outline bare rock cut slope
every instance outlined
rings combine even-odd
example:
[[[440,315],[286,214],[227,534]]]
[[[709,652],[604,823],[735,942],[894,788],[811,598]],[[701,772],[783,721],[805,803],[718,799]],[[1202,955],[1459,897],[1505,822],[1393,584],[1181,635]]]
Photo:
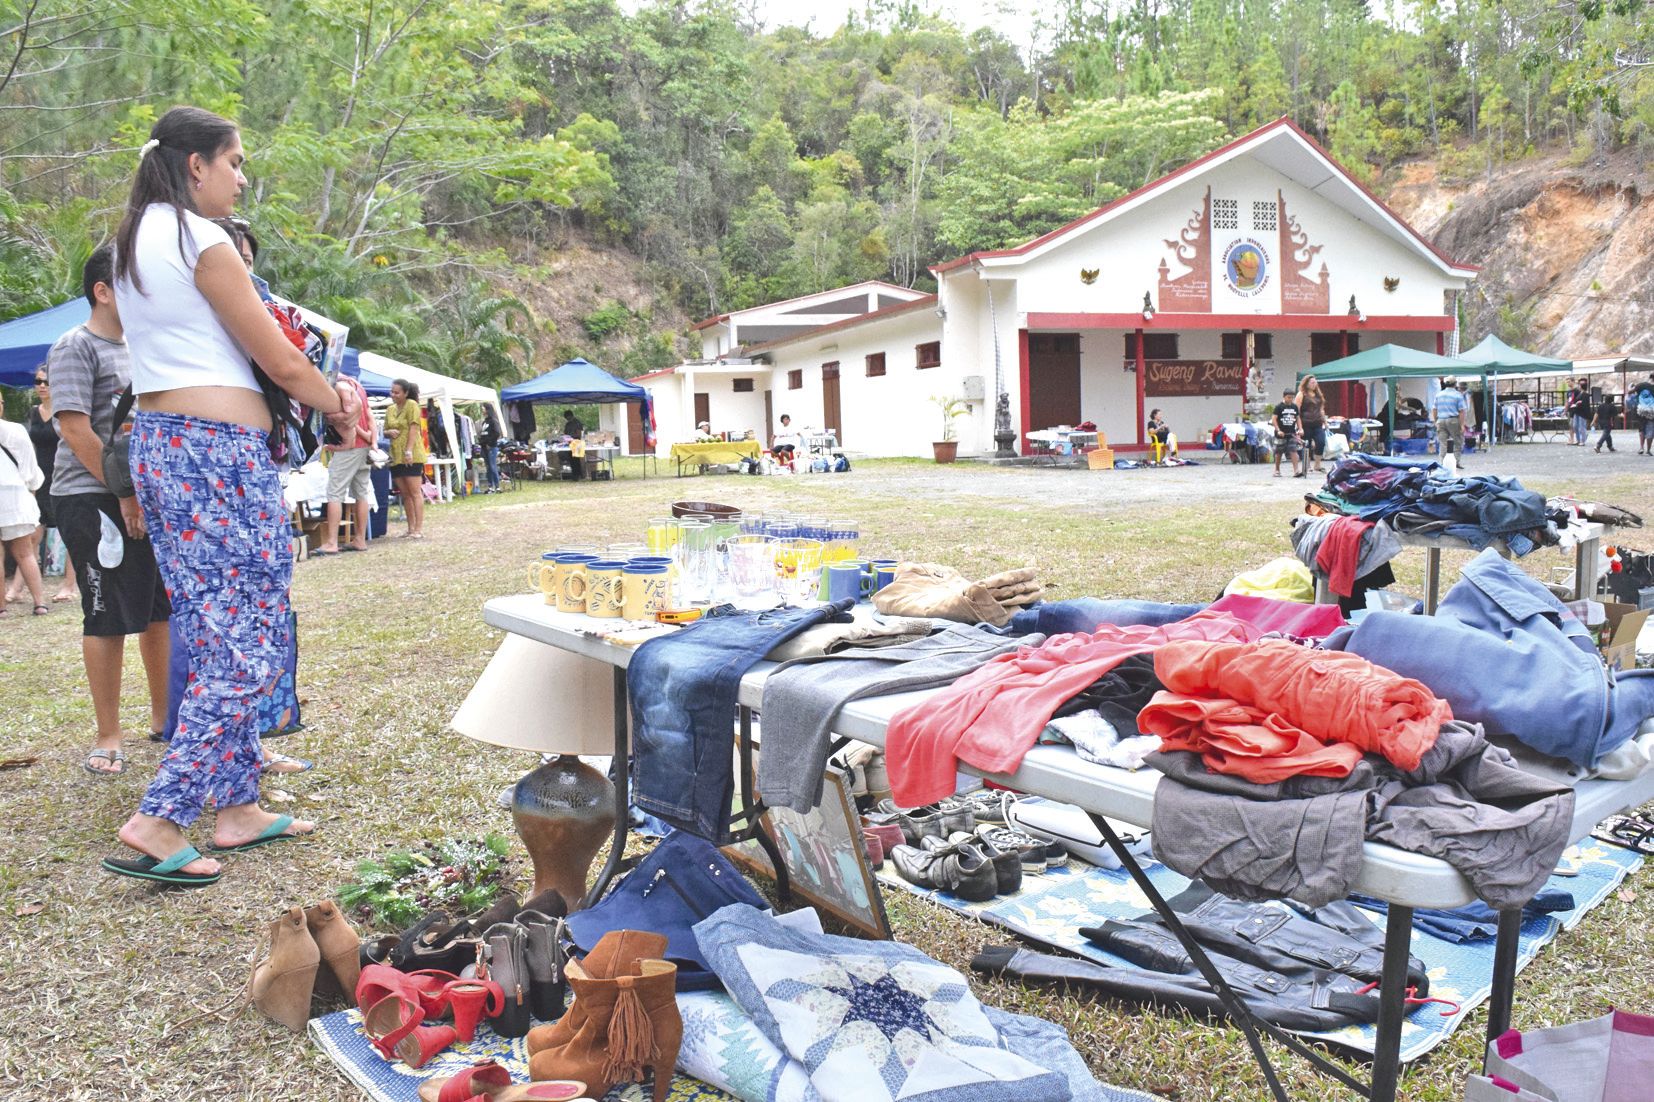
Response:
[[[1450,256],[1482,267],[1466,303],[1466,336],[1473,341],[1489,331],[1522,338],[1531,349],[1552,355],[1575,358],[1614,353],[1654,353],[1654,189],[1648,176],[1629,156],[1593,156],[1578,165],[1556,157],[1528,158],[1462,184],[1441,182],[1432,163],[1419,162],[1404,166],[1388,198],[1397,211]]]

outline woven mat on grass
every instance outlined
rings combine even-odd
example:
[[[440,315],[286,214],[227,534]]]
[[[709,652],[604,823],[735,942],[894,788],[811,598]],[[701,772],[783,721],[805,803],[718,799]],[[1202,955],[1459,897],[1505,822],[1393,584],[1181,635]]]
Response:
[[[1151,904],[1125,871],[1097,868],[1073,859],[1068,867],[1025,877],[1021,892],[984,903],[969,903],[949,893],[916,887],[899,878],[889,862],[876,874],[884,885],[900,888],[954,910],[1007,929],[1032,940],[1112,965],[1131,968],[1136,966],[1097,947],[1077,933],[1080,927],[1099,926],[1106,919],[1128,919],[1151,910]],[[1490,993],[1494,946],[1493,939],[1455,944],[1414,929],[1412,951],[1428,968],[1431,995],[1460,1003],[1461,1012],[1443,1017],[1439,1004],[1412,1008],[1403,1027],[1401,1060],[1414,1061],[1442,1043]],[[1589,911],[1601,904],[1628,875],[1641,867],[1643,859],[1631,851],[1587,838],[1566,850],[1561,864],[1579,870],[1575,877],[1552,876],[1547,886],[1571,893],[1576,903],[1572,910],[1530,918],[1523,925],[1517,968],[1524,968],[1561,930],[1573,928]],[[1352,1026],[1336,1031],[1303,1034],[1371,1055],[1376,1042],[1376,1026]],[[1168,899],[1188,886],[1188,879],[1151,860],[1143,867],[1159,892]],[[1381,929],[1385,918],[1367,911]]]

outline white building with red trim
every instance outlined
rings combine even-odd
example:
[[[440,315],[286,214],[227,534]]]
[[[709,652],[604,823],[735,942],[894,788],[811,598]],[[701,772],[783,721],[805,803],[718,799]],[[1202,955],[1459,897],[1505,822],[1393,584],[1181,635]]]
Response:
[[[1269,124],[1068,225],[1015,248],[977,252],[937,266],[937,296],[870,284],[709,319],[700,326],[708,365],[684,365],[642,382],[656,391],[663,446],[684,436],[666,417],[658,378],[678,379],[678,407],[702,402],[715,431],[752,429],[767,441],[781,412],[791,412],[794,426],[833,428],[847,451],[871,455],[928,455],[941,421],[932,396],[962,397],[968,412],[957,424],[961,455],[992,452],[995,392],[1006,392],[1020,452],[1029,431],[1093,421],[1117,450],[1143,447],[1146,414],[1156,407],[1183,441],[1199,440],[1216,424],[1242,419],[1247,387],[1274,402],[1300,369],[1388,342],[1440,353],[1456,350],[1456,299],[1478,270],[1442,254],[1289,121]],[[1365,414],[1384,399],[1356,383],[1328,386],[1329,413]],[[836,299],[840,307],[867,305],[831,319],[798,308],[822,309]],[[736,379],[751,380],[745,406],[734,402]],[[711,404],[727,376],[728,404]]]

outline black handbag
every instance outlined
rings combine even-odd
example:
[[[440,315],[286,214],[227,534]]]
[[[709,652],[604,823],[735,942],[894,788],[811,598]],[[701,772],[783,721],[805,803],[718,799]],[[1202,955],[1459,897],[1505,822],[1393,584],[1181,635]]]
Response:
[[[124,429],[135,398],[132,388],[129,384],[122,393],[116,405],[110,436],[103,441],[101,463],[103,480],[109,491],[119,498],[129,498],[136,494],[130,471],[130,430]]]

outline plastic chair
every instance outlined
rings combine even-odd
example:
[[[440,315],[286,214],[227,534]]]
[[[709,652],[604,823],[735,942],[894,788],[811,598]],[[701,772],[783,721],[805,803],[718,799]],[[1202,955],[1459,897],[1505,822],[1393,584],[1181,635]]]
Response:
[[[1149,441],[1150,457],[1150,462],[1157,465],[1163,462],[1167,451],[1167,446],[1156,437],[1151,437]]]

